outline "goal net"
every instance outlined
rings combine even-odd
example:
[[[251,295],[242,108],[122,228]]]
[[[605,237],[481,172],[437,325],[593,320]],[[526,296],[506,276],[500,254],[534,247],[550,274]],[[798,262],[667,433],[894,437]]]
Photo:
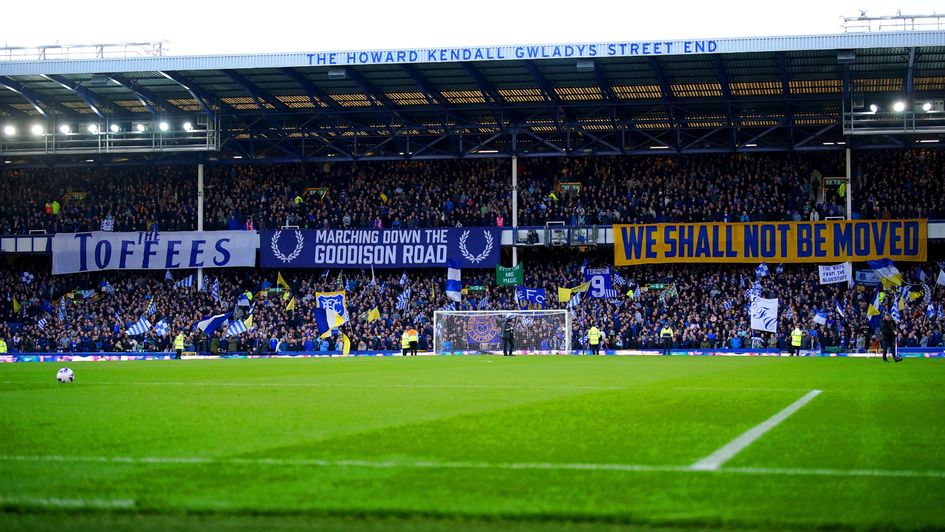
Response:
[[[508,310],[486,311],[435,311],[434,316],[434,353],[439,354],[501,354],[503,349],[503,329],[506,321],[510,321],[513,329],[513,348],[515,354],[566,354],[570,353],[571,327],[571,317],[567,310]]]

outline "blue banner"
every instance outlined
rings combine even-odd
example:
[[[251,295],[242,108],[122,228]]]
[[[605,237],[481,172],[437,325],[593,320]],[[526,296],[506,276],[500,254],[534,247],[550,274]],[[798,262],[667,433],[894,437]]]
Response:
[[[260,261],[262,266],[268,268],[398,268],[447,267],[447,259],[456,260],[461,268],[494,268],[499,261],[501,242],[501,230],[497,228],[439,228],[435,229],[327,230],[294,230],[262,231],[260,239]]]
[[[516,289],[516,299],[520,309],[535,310],[541,310],[545,308],[546,294],[544,288],[529,288],[522,286],[518,286]]]
[[[596,269],[586,268],[584,272],[584,281],[591,284],[588,294],[592,297],[597,298],[608,298],[617,296],[615,289],[613,291],[611,272],[609,268],[604,268]]]
[[[164,270],[233,267],[251,267],[255,265],[255,252],[257,245],[257,234],[251,231],[216,231],[212,232],[116,232],[57,233],[52,241],[53,274],[62,274],[110,270]]]

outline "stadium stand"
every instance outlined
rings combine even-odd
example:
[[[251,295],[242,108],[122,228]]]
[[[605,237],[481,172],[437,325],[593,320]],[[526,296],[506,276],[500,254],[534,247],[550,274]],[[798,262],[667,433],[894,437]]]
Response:
[[[570,225],[661,222],[810,220],[845,215],[845,201],[834,188],[823,187],[823,177],[843,174],[840,154],[695,155],[672,157],[616,157],[524,159],[519,161],[520,225],[541,225],[549,221],[562,221]],[[278,165],[217,165],[208,169],[205,229],[266,229],[287,225],[308,228],[388,228],[510,225],[509,161],[481,159],[468,161],[429,161]],[[0,204],[0,226],[5,234],[24,234],[34,229],[50,232],[99,230],[106,226],[116,231],[196,230],[196,207],[191,166],[8,170],[0,183],[0,194],[19,201]],[[945,218],[945,158],[938,150],[882,151],[858,153],[855,163],[854,218]],[[578,192],[562,187],[562,183],[580,183]],[[58,215],[51,212],[58,201]]]
[[[282,272],[290,288],[290,300],[266,291],[277,286],[274,270],[240,269],[210,272],[208,285],[219,279],[221,301],[214,301],[210,289],[180,288],[156,272],[111,272],[53,277],[43,259],[21,260],[0,274],[6,299],[0,311],[0,336],[10,339],[11,351],[161,351],[167,349],[177,330],[185,329],[196,350],[210,352],[230,351],[251,352],[335,350],[334,340],[320,342],[312,318],[314,292],[348,288],[349,333],[353,350],[398,350],[400,334],[407,324],[419,324],[422,350],[430,348],[433,312],[450,304],[442,290],[446,274],[441,270],[410,270],[401,286],[402,270],[376,271],[373,283],[370,271]],[[657,348],[657,331],[667,319],[679,333],[674,346],[681,349],[771,347],[786,348],[785,339],[796,323],[809,332],[819,346],[863,353],[875,340],[864,316],[875,291],[864,287],[846,289],[845,285],[819,285],[815,267],[791,265],[760,279],[761,296],[782,299],[778,334],[752,332],[747,321],[747,291],[756,281],[754,266],[716,265],[661,265],[618,269],[627,282],[613,299],[585,297],[575,316],[598,320],[611,348]],[[578,285],[582,260],[591,258],[590,267],[612,264],[608,254],[550,252],[541,250],[526,258],[525,285],[554,294],[557,287]],[[902,345],[912,347],[943,346],[945,291],[938,289],[909,300],[903,318]],[[254,293],[254,332],[225,339],[222,330],[209,337],[190,331],[201,317],[233,310],[240,293]],[[481,310],[515,308],[514,288],[495,287],[494,272],[469,270],[466,285],[486,287],[484,292],[472,292],[454,309]],[[143,315],[153,324],[166,318],[170,333],[164,337],[152,331],[140,336],[126,336],[125,331]],[[935,262],[901,268],[906,279],[918,283],[919,269],[934,278],[939,269]],[[580,349],[583,332],[575,319],[572,344]],[[365,314],[376,305],[381,319],[368,324]],[[398,310],[397,299],[409,289],[409,307]],[[58,300],[66,299],[65,320],[58,319]],[[828,315],[824,325],[812,322],[818,310]],[[22,308],[20,317],[12,316],[14,298]],[[566,308],[550,296],[548,308]],[[23,282],[24,270],[34,277],[28,285]],[[295,311],[285,310],[292,298],[296,300]],[[836,312],[835,299],[848,319]],[[154,316],[146,314],[152,302],[155,306]],[[82,298],[84,290],[94,290],[88,299]],[[104,280],[115,290],[103,291]],[[45,329],[36,323],[45,315]],[[640,286],[637,297],[627,295]],[[889,309],[893,304],[891,298],[883,303]],[[669,285],[675,293],[663,295]]]

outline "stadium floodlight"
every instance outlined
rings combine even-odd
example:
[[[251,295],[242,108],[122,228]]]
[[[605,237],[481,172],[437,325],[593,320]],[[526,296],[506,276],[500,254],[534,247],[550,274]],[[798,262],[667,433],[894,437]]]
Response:
[[[902,101],[896,101],[893,106],[893,110],[896,112],[903,112],[905,109],[905,103]]]
[[[31,126],[31,133],[36,136],[40,136],[44,134],[44,129],[42,125],[38,124],[35,124]]]
[[[113,123],[113,124],[110,125],[110,131],[114,133],[118,133],[121,130],[119,126],[118,125]]]
[[[926,102],[922,104],[922,110],[926,112],[930,112],[932,109],[932,103],[930,102]]]
[[[99,132],[99,128],[97,124],[89,124],[87,127],[87,131],[91,134],[96,134]]]
[[[3,134],[7,136],[11,136],[15,135],[16,131],[15,127],[11,125],[5,125],[3,129]]]
[[[67,124],[61,124],[59,128],[60,133],[66,135],[70,133],[71,131],[71,127]]]
[[[142,123],[138,123],[134,125],[134,129],[139,133],[143,133],[146,129],[146,125]]]
[[[165,132],[169,130],[169,125],[167,122],[163,121],[159,123],[159,130],[163,132]]]
[[[877,105],[875,104],[870,104],[869,109],[871,113],[876,113],[879,109]]]
[[[193,130],[193,126],[191,122],[184,122],[182,126],[185,131],[189,132]]]

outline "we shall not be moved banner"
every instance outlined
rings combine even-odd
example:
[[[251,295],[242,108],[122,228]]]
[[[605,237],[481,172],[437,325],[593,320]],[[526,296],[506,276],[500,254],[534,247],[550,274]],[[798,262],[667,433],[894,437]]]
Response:
[[[927,220],[921,219],[904,220],[832,221],[804,222],[775,222],[614,225],[615,265],[626,265],[680,262],[748,263],[772,262],[797,263],[860,261],[888,258],[896,261],[925,261],[927,257]]]

